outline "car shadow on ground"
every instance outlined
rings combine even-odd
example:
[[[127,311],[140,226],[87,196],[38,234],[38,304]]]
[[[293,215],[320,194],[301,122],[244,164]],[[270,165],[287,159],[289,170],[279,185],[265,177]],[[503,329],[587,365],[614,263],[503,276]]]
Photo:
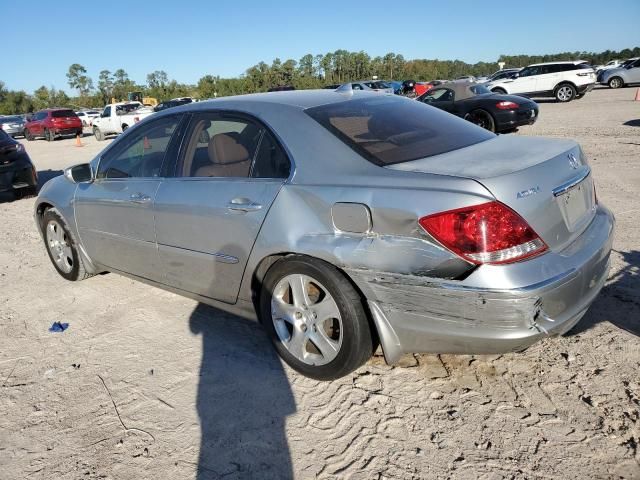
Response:
[[[197,476],[197,480],[216,479],[228,475],[233,478],[287,479],[293,477],[291,460],[285,429],[285,418],[296,411],[295,403],[291,387],[275,351],[260,325],[223,312],[203,304],[198,304],[190,316],[190,327],[192,332],[202,336],[203,350],[197,398],[197,409],[201,426],[201,442]]]
[[[636,127],[640,127],[640,119],[634,119],[623,123],[623,125]]]
[[[627,252],[615,251],[624,259],[625,267],[613,275],[585,316],[567,335],[573,336],[581,333],[591,328],[600,322],[607,321],[619,328],[640,337],[640,251],[634,250]]]

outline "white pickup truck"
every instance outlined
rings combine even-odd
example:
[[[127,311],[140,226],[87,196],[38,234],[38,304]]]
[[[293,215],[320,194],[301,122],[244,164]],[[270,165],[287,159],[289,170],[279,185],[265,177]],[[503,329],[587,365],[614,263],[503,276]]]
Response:
[[[120,102],[107,105],[99,117],[93,120],[93,132],[97,140],[101,141],[105,139],[107,135],[123,133],[129,127],[154,113],[153,109],[144,106],[139,102],[134,101],[130,102]]]

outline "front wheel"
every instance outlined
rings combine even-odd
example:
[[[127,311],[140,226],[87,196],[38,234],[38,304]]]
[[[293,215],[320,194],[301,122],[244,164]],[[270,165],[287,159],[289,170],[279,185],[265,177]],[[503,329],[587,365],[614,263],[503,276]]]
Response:
[[[97,141],[101,141],[105,140],[104,135],[98,127],[94,127],[93,130],[94,135]]]
[[[508,92],[502,88],[498,88],[500,87],[490,90],[494,93],[501,94],[505,94]]]
[[[313,258],[302,256],[290,256],[277,261],[267,272],[260,297],[260,318],[280,356],[291,367],[306,376],[319,380],[333,380],[348,374],[366,362],[374,352],[376,345],[362,299],[346,277],[332,265]]]
[[[495,132],[495,122],[491,114],[485,110],[477,109],[465,115],[464,119],[481,127],[492,132]]]
[[[564,103],[569,102],[574,99],[577,93],[575,87],[569,84],[565,84],[558,87],[555,92],[555,97],[558,102]]]
[[[45,212],[42,221],[43,235],[47,252],[51,261],[59,274],[64,278],[71,281],[80,281],[92,275],[87,273],[80,257],[77,245],[70,233],[65,222],[56,209],[52,208]]]
[[[624,85],[622,78],[618,77],[614,77],[609,80],[608,84],[610,88],[615,89],[623,87]]]

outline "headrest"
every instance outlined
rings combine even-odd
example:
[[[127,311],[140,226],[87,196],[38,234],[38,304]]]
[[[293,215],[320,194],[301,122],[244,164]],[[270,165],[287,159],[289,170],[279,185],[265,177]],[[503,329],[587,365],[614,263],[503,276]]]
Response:
[[[215,164],[227,164],[241,162],[249,160],[249,154],[247,150],[243,145],[238,143],[234,138],[226,134],[219,134],[210,139],[208,146],[209,159]]]

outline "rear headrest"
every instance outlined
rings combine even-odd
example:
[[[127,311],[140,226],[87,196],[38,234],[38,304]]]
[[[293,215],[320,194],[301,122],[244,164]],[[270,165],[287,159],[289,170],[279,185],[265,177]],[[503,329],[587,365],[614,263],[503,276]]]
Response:
[[[247,150],[243,145],[238,143],[234,138],[226,134],[217,134],[209,141],[208,148],[209,157],[213,164],[227,164],[241,162],[249,160],[249,154]]]

